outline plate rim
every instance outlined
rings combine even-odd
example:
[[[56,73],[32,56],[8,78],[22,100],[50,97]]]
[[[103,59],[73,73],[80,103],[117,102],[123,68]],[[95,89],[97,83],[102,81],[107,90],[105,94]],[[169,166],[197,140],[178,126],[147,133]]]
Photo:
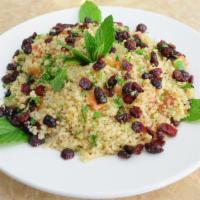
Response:
[[[126,197],[144,194],[148,192],[154,191],[160,189],[176,182],[193,172],[200,167],[200,159],[199,161],[192,165],[186,169],[175,175],[174,176],[149,186],[144,186],[141,190],[141,188],[137,189],[136,192],[132,193],[131,190],[116,191],[115,193],[105,194],[100,196],[98,195],[92,194],[88,195],[84,194],[69,192],[58,192],[57,190],[49,189],[43,186],[38,186],[35,184],[25,180],[22,177],[21,179],[11,172],[7,171],[9,170],[3,169],[0,165],[0,171],[2,172],[10,178],[30,187],[38,190],[43,192],[47,192],[54,195],[58,195],[66,197],[80,198],[85,199],[91,199],[108,198],[106,199],[117,198]],[[102,9],[123,9],[148,13],[149,14],[157,15],[157,17],[161,17],[179,24],[183,27],[190,30],[200,38],[200,31],[199,31],[192,27],[178,20],[166,15],[163,15],[159,13],[143,9],[138,9],[120,6],[98,6]],[[32,21],[36,20],[43,17],[50,15],[48,14],[53,14],[66,11],[71,10],[75,12],[80,8],[78,7],[71,7],[69,8],[53,11],[40,15],[38,15],[32,18],[26,20],[10,28],[4,32],[0,34],[0,40],[7,34],[14,29],[16,29],[21,26],[22,26],[27,23],[32,23]]]

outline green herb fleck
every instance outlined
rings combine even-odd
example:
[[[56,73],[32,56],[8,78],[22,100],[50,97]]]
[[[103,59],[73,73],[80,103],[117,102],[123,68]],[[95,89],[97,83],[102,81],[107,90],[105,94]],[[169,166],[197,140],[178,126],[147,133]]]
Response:
[[[115,60],[117,61],[121,60],[119,58],[119,55],[116,55]]]
[[[40,97],[38,96],[34,96],[36,97],[31,97],[31,100],[35,102],[36,105],[39,105],[41,101]]]
[[[97,145],[97,135],[96,134],[92,134],[91,136],[90,134],[90,143],[92,147],[96,147]]]
[[[122,86],[124,85],[125,81],[124,79],[119,76],[117,76],[116,79],[117,79],[117,83]]]
[[[117,108],[121,108],[123,106],[123,102],[121,98],[117,96],[117,98],[116,96],[113,100],[115,104],[115,105]]]
[[[101,117],[101,113],[97,111],[95,113],[94,111],[93,118],[93,119],[97,119]]]
[[[89,110],[89,107],[86,105],[82,107],[81,110],[82,116],[85,123],[87,120],[87,114]]]
[[[30,125],[34,126],[36,123],[36,121],[32,116],[29,121],[30,123]]]
[[[183,120],[190,122],[196,121],[200,119],[200,99],[192,99],[191,102],[190,106],[189,115]]]
[[[179,70],[183,70],[185,67],[185,65],[183,61],[179,59],[178,59],[174,61],[174,67]]]
[[[185,83],[181,88],[185,90],[188,89],[193,88],[193,85],[190,83]]]
[[[139,55],[144,55],[144,53],[145,53],[143,49],[136,49],[134,52]]]
[[[80,22],[84,22],[85,18],[88,17],[93,21],[100,23],[101,21],[101,12],[97,5],[90,1],[85,1],[85,3],[81,5],[79,12],[79,18]]]
[[[56,114],[56,118],[60,121],[63,119],[63,115],[62,117],[61,112],[59,112]]]
[[[63,88],[65,81],[66,79],[67,81],[67,70],[65,67],[64,69],[58,68],[57,73],[56,71],[55,77],[51,82],[52,87],[54,91],[59,91]]]

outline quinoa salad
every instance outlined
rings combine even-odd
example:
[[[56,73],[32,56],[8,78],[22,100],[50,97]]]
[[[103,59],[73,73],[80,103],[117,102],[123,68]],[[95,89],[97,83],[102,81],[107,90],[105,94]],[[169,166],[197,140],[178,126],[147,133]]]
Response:
[[[194,98],[193,75],[187,72],[188,64],[186,56],[177,50],[175,45],[164,40],[155,41],[149,37],[146,24],[141,23],[130,28],[120,22],[114,22],[111,15],[101,21],[101,11],[92,1],[86,1],[81,7],[79,13],[80,22],[75,24],[58,23],[46,34],[40,34],[34,33],[22,42],[21,49],[17,50],[7,67],[7,74],[1,78],[6,91],[3,103],[0,109],[0,128],[7,126],[14,136],[10,140],[6,139],[7,132],[0,134],[0,144],[16,142],[27,142],[34,147],[41,145],[60,151],[62,159],[72,159],[76,152],[82,160],[88,160],[107,155],[117,155],[121,158],[127,159],[134,155],[138,155],[145,151],[152,154],[163,152],[165,143],[168,137],[175,137],[177,133],[177,127],[182,120],[193,121],[197,120],[192,113],[199,100]],[[88,12],[92,7],[94,12]]]

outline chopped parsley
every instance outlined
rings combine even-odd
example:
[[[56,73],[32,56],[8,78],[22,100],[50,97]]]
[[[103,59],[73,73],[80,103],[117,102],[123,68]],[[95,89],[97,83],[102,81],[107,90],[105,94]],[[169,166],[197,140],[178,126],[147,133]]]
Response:
[[[29,121],[30,123],[30,125],[34,126],[36,123],[36,121],[32,116]]]
[[[117,108],[121,108],[123,106],[123,102],[121,98],[117,96],[118,97],[116,97],[113,99],[114,103]]]
[[[185,65],[183,61],[179,59],[178,59],[174,61],[174,67],[179,70],[183,70],[185,67]]]
[[[139,55],[144,55],[145,51],[142,49],[136,49],[134,52]]]
[[[95,113],[94,111],[93,118],[93,119],[97,119],[101,117],[101,113],[97,111]]]
[[[117,82],[119,85],[123,86],[125,82],[125,80],[119,76],[116,76]]]
[[[93,134],[91,135],[90,136],[90,143],[92,147],[98,146],[97,145],[97,134]]]
[[[82,107],[81,110],[82,116],[85,123],[87,120],[87,114],[89,110],[89,107],[86,105]]]
[[[181,88],[185,90],[188,89],[193,88],[193,85],[190,83],[185,83]]]

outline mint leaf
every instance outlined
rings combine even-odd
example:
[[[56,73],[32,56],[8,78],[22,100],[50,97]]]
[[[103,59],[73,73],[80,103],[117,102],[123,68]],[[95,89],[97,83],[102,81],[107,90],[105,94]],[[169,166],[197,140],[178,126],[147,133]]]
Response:
[[[96,48],[96,44],[95,37],[91,35],[87,30],[84,34],[84,39],[86,48],[90,56],[90,57],[93,61],[95,60],[94,53]]]
[[[114,32],[113,18],[112,15],[111,15],[106,18],[105,19],[97,30],[95,35],[96,47],[94,55],[95,60],[98,60],[96,59],[102,56],[105,56],[110,50],[115,39],[114,34],[115,30]]]
[[[196,121],[200,119],[200,99],[192,99],[191,101],[189,114],[184,120],[189,122]]]
[[[85,3],[81,5],[79,12],[79,18],[80,22],[84,22],[85,18],[88,17],[93,21],[95,21],[99,23],[101,22],[101,12],[99,8],[98,9],[97,5],[90,1],[85,1]]]
[[[56,73],[55,77],[51,82],[52,87],[54,91],[59,91],[63,88],[65,80],[67,79],[67,69],[65,68],[63,69],[59,68]]]
[[[23,132],[23,131],[18,128],[15,127],[9,123],[7,119],[3,118],[0,118],[0,145],[3,144],[9,144],[14,143],[25,142],[29,139],[28,138],[27,134]]]

